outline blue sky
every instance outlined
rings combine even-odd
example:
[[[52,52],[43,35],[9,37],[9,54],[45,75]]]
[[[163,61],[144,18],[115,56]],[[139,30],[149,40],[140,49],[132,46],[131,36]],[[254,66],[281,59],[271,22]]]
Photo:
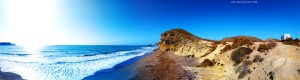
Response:
[[[52,44],[152,44],[158,42],[161,34],[165,31],[176,28],[182,28],[200,37],[215,40],[219,40],[225,37],[244,35],[255,36],[264,39],[271,37],[274,38],[280,38],[281,35],[285,33],[290,33],[294,37],[300,37],[300,5],[298,5],[300,1],[294,0],[255,0],[259,3],[246,3],[242,4],[230,3],[230,0],[56,0],[54,10],[57,10],[55,18],[53,21],[57,24],[52,32],[57,32],[65,36],[57,37],[54,36],[50,39],[56,39],[60,38],[62,40],[47,40],[50,42],[52,41]],[[0,7],[0,12],[3,13],[3,8]],[[0,23],[6,23],[4,18]],[[51,32],[43,31],[45,35]],[[1,17],[6,16],[5,14],[0,14]],[[2,25],[0,29],[6,27]],[[39,37],[38,35],[32,37]]]

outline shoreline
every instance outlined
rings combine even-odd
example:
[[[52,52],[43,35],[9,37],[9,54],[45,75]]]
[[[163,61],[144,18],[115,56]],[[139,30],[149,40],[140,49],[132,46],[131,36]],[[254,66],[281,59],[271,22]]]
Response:
[[[158,49],[157,49],[152,52],[145,55],[136,57],[116,65],[112,68],[102,70],[98,71],[92,75],[84,78],[81,80],[93,80],[97,79],[106,80],[148,80],[157,79],[162,80],[185,79],[192,80],[190,79],[195,79],[197,76],[193,74],[193,73],[189,71],[184,69],[182,66],[187,66],[185,67],[192,66],[190,65],[195,66],[197,62],[195,59],[179,56],[172,55],[172,52],[163,52]]]
[[[12,72],[16,73],[26,79],[47,79],[45,78],[50,79],[51,77],[51,80],[56,79],[62,78],[67,79],[65,78],[72,79],[80,80],[83,79],[89,79],[86,77],[96,77],[93,75],[99,75],[104,73],[105,74],[117,69],[122,68],[131,64],[141,59],[145,56],[151,53],[156,47],[149,46],[145,47],[141,46],[142,47],[128,47],[129,50],[122,49],[119,51],[114,52],[110,55],[111,54],[105,54],[105,56],[99,55],[100,56],[96,55],[77,57],[72,58],[70,59],[79,60],[83,60],[90,64],[85,65],[85,63],[73,63],[77,65],[73,66],[67,63],[66,67],[62,67],[66,64],[56,63],[42,64],[40,65],[39,63],[35,64],[28,63],[30,65],[28,66],[22,66],[23,65],[27,65],[27,63],[27,62],[23,64],[20,61],[21,67],[17,62],[14,64],[10,64],[9,65],[10,61],[6,61],[5,55],[4,57],[4,61],[1,61],[2,67],[1,65],[2,71]],[[57,72],[62,74],[54,74],[54,71],[48,68],[51,68],[62,71],[63,70],[67,70],[63,72]],[[24,71],[22,70],[26,70],[31,67],[37,67],[36,69],[28,71]],[[13,78],[2,78],[1,80],[7,80],[7,79],[11,80]],[[90,62],[86,60],[97,60],[94,62]],[[13,69],[17,64],[18,68]],[[28,73],[38,73],[36,74],[26,74]],[[64,58],[63,56],[63,59],[69,59],[69,57]],[[44,73],[52,73],[50,74],[42,74]],[[107,59],[107,56],[112,56],[114,57],[108,57]],[[71,74],[70,76],[65,74]],[[56,78],[55,75],[59,75]],[[3,76],[0,75],[0,77],[5,77]],[[66,73],[68,72],[73,72],[71,73]],[[52,66],[50,65],[55,64]],[[62,77],[59,76],[62,75]],[[18,56],[20,55],[15,55]],[[14,57],[16,56],[11,56]],[[77,69],[72,69],[75,68]],[[74,77],[69,77],[72,76]],[[126,48],[127,49],[127,45]]]
[[[189,71],[184,69],[182,66],[185,66],[196,65],[196,60],[190,58],[179,56],[171,55],[174,53],[172,52],[164,52],[158,49],[146,57],[135,63],[138,68],[137,67],[137,72],[134,76],[129,79],[132,80],[179,80],[188,80],[195,79],[196,77],[193,73]]]
[[[138,56],[127,60],[114,66],[114,67],[107,69],[100,70],[94,73],[94,74],[83,78],[82,80],[93,80],[97,79],[106,80],[122,80],[126,79],[125,80],[129,79],[135,75],[137,71],[137,69],[139,66],[137,64],[139,61],[152,54],[155,50],[154,51],[141,56]]]

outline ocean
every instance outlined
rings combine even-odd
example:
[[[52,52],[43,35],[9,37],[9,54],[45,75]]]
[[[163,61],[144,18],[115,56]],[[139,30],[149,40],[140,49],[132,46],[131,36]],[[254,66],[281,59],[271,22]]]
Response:
[[[106,70],[108,69],[113,70],[114,66],[136,57],[147,55],[147,54],[152,52],[157,47],[153,46],[145,46],[135,45],[137,46],[127,45],[50,45],[41,48],[34,51],[30,50],[26,50],[26,48],[19,46],[0,46],[0,63],[1,71],[12,72],[21,75],[23,79],[34,80],[80,80],[86,77],[94,75],[94,73],[98,72],[102,70]],[[100,78],[97,80],[101,80],[101,76]],[[125,64],[128,65],[130,64]]]

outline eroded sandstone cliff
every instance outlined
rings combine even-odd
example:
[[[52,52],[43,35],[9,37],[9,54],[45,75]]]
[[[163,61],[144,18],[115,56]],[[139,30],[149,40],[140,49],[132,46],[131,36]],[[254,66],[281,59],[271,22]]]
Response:
[[[182,29],[174,29],[163,33],[161,36],[161,41],[158,43],[159,49],[141,61],[141,62],[145,63],[141,69],[141,75],[138,79],[147,80],[176,80],[174,79],[181,80],[233,80],[300,80],[300,57],[300,47],[291,45],[286,45],[281,42],[268,41],[264,42],[255,38],[258,42],[253,41],[253,37],[234,37],[234,39],[229,42],[223,41],[214,41],[201,38],[194,35]]]

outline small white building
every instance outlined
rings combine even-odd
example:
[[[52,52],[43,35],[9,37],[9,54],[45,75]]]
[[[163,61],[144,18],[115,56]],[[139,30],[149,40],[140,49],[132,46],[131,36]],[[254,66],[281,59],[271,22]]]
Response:
[[[291,38],[291,34],[283,34],[281,38],[281,40],[285,40]]]

